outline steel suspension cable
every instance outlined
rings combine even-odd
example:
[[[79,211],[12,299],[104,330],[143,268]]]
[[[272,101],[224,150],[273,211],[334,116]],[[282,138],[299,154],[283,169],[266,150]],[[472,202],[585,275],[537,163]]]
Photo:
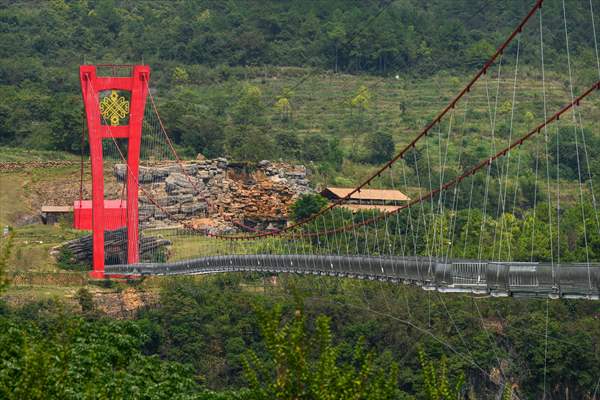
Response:
[[[499,218],[500,226],[500,236],[498,254],[498,260],[501,261],[503,235],[504,233],[504,223],[505,221],[504,214],[506,210],[506,200],[508,189],[508,181],[510,166],[511,153],[508,153],[505,162],[500,170],[499,179],[499,200],[497,208],[497,213],[496,217]],[[517,39],[517,45],[515,67],[513,82],[513,87],[511,103],[511,110],[509,132],[509,137],[506,143],[510,144],[512,140],[514,117],[514,112],[516,105],[516,94],[519,65],[519,60],[521,44],[521,35],[519,35]],[[496,222],[494,229],[494,242],[492,255],[492,259],[494,259],[495,251],[495,244],[498,224]],[[502,183],[502,170],[505,169],[505,175],[504,190]],[[509,251],[509,259],[510,261],[510,249]]]
[[[600,234],[600,216],[598,210],[593,182],[593,175],[591,169],[585,136],[581,114],[579,108],[577,111],[582,138],[582,141],[588,174],[588,178],[590,185],[590,192],[592,200],[592,205],[594,209],[594,213],[599,236]]]
[[[486,91],[488,106],[488,112],[490,117],[491,139],[491,143],[490,154],[494,154],[496,150],[495,137],[496,120],[498,107],[498,103],[500,88],[502,65],[503,57],[501,57],[498,67],[496,90],[495,98],[493,108],[490,101],[489,91],[486,78]],[[495,165],[491,161],[487,166],[486,181],[485,181],[483,212],[483,222],[480,227],[477,257],[478,261],[482,259],[483,243],[484,230],[486,229],[487,217],[487,210],[489,195],[490,180],[493,166]]]
[[[456,228],[456,223],[458,219],[457,211],[458,201],[458,192],[461,185],[456,185],[454,189],[452,207],[453,221],[451,220],[451,234],[446,251],[445,262],[452,257],[453,252],[454,248],[454,240]],[[470,98],[468,97],[465,103],[465,109],[463,118],[461,140],[464,143],[465,138],[464,137],[466,131],[467,119]],[[463,152],[465,146],[461,145],[459,148],[459,152],[457,160],[457,165],[460,166]]]
[[[544,126],[544,144],[546,163],[546,175],[548,199],[548,213],[550,244],[550,253],[552,273],[553,284],[556,288],[556,276],[553,237],[553,226],[552,213],[553,213],[551,193],[550,159],[549,142],[548,131],[547,126]],[[543,26],[543,11],[540,9],[539,16],[540,48],[542,88],[543,108],[544,119],[547,119],[547,101],[546,90],[545,67],[544,53]]]
[[[594,13],[593,7],[592,0],[589,0],[592,26],[593,35],[596,59],[597,66],[599,78],[600,78],[600,57],[598,47],[598,43],[595,24]]]
[[[439,189],[435,189],[430,192],[420,196],[399,207],[394,213],[396,213],[422,202],[459,183],[468,177],[487,167],[492,163],[498,159],[505,156],[506,154],[530,139],[541,131],[545,126],[553,123],[559,120],[561,116],[586,98],[592,93],[600,88],[600,81],[598,81],[586,90],[572,102],[564,106],[545,121],[534,128],[508,146],[482,161],[462,174],[448,181]],[[334,231],[339,231],[362,225],[359,223],[355,223],[348,226],[338,228]],[[372,223],[379,219],[379,218],[364,221],[366,223]],[[307,236],[315,235],[315,233],[306,233]],[[327,233],[334,233],[333,229]]]
[[[376,178],[381,176],[382,172],[389,168],[406,154],[410,149],[414,148],[415,144],[425,137],[434,126],[441,121],[446,114],[455,107],[458,102],[470,91],[474,85],[489,69],[499,56],[500,58],[508,46],[513,40],[523,29],[527,23],[541,6],[544,0],[537,0],[535,4],[515,29],[486,62],[483,66],[477,73],[461,91],[434,119],[421,130],[419,134],[394,157],[344,197],[334,201],[330,205],[302,221],[297,222],[282,229],[277,232],[258,232],[254,235],[246,237],[250,239],[268,235],[280,234],[296,226],[305,224],[318,217],[323,213],[348,201],[353,194],[357,193],[372,182]],[[219,235],[210,235],[227,239],[231,239],[233,236]]]
[[[581,203],[582,221],[586,254],[586,259],[588,274],[589,289],[592,290],[591,276],[587,230],[584,203],[584,199],[581,178],[581,170],[578,138],[577,119],[576,108],[578,104],[572,109],[573,122],[575,126],[575,131],[574,129],[578,177],[579,191]],[[573,82],[571,62],[570,56],[569,41],[565,0],[562,0],[563,17],[566,49],[569,78],[569,85],[571,100],[573,101],[574,97],[573,86]]]

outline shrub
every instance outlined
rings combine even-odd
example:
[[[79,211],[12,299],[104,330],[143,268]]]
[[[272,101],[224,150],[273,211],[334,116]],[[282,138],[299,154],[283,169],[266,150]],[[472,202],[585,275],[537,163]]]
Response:
[[[327,200],[319,194],[307,194],[300,197],[291,207],[291,214],[292,218],[296,221],[300,221],[308,218],[313,215],[317,213],[327,205]]]

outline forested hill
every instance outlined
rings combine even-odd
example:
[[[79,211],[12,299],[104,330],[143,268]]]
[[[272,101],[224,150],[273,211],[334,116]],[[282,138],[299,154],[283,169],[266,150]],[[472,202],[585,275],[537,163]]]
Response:
[[[529,10],[535,1],[511,0],[488,1],[476,0],[396,0],[232,1],[155,1],[133,2],[106,0],[55,0],[47,2],[25,1],[6,1],[0,15],[1,49],[2,62],[0,76],[3,83],[14,84],[26,79],[38,80],[49,75],[63,75],[56,71],[43,73],[42,66],[66,67],[84,60],[91,62],[174,62],[187,64],[224,65],[234,66],[263,65],[308,66],[352,72],[384,73],[391,70],[430,73],[447,68],[464,68],[481,62]],[[587,35],[589,11],[581,7],[570,7],[569,13],[571,35]],[[565,48],[558,35],[550,40],[556,48]],[[563,16],[550,14],[544,17],[550,22]]]
[[[82,118],[78,66],[83,63],[146,63],[152,66],[152,85],[159,88],[163,97],[204,103],[210,111],[200,118],[195,110],[192,121],[185,120],[185,101],[164,108],[165,121],[177,144],[189,150],[189,156],[201,151],[208,156],[240,156],[213,138],[224,136],[221,131],[226,122],[227,104],[232,105],[236,99],[223,99],[222,93],[242,93],[234,82],[254,77],[273,66],[297,68],[283,76],[278,90],[262,89],[264,103],[274,103],[282,88],[293,86],[313,71],[359,75],[400,76],[425,81],[431,76],[449,71],[460,76],[459,83],[487,58],[534,4],[534,0],[455,0],[322,0],[300,1],[140,1],[90,0],[14,1],[3,0],[0,10],[0,95],[4,100],[0,106],[0,145],[79,152]],[[575,43],[590,41],[589,10],[583,4],[568,7],[569,32]],[[298,117],[293,130],[324,132],[324,126],[314,130],[313,120],[325,120],[332,137],[349,129],[339,120],[311,113],[311,119]],[[564,36],[557,32],[545,39],[547,65],[564,63]],[[592,43],[572,48],[572,59],[584,66],[596,66]],[[559,0],[546,0],[544,23],[556,27],[562,23]],[[175,87],[221,83],[226,81],[235,84],[225,88],[191,86],[191,92],[167,92]],[[540,63],[533,52],[523,52],[522,62]],[[320,158],[340,159],[336,143],[330,143],[331,154]],[[281,143],[296,142],[296,138],[283,137]],[[356,89],[363,83],[358,79],[351,89]],[[341,110],[333,109],[330,114],[339,116]],[[347,93],[335,93],[340,101]],[[413,118],[426,118],[422,111]],[[389,131],[384,123],[376,128]],[[322,89],[330,83],[315,86]]]

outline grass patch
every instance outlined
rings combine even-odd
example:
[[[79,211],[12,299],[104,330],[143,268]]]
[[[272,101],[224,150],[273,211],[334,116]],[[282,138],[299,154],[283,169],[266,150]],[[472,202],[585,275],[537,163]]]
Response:
[[[9,225],[13,225],[18,218],[32,211],[30,209],[27,205],[24,187],[23,184],[25,176],[21,174],[10,174],[0,173],[0,225],[4,226]]]
[[[54,257],[50,255],[50,251],[62,242],[73,239],[86,233],[58,225],[36,225],[15,228],[14,249],[8,261],[8,270],[15,272],[55,272],[60,270]]]
[[[51,161],[66,160],[75,161],[81,159],[76,155],[62,151],[50,150],[39,150],[14,147],[0,146],[0,162],[20,162],[43,161]]]

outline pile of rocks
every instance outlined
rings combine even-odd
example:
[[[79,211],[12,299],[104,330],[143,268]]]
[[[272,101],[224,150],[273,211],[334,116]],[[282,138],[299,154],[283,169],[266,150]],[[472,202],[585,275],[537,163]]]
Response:
[[[154,165],[140,168],[139,181],[141,187],[139,213],[141,224],[148,226],[169,225],[206,218],[227,221],[279,221],[286,220],[289,207],[299,195],[311,192],[306,168],[300,164],[294,166],[284,163],[274,163],[265,160],[253,165],[245,163],[230,163],[224,158],[209,160],[202,160],[180,164],[175,163]],[[118,180],[122,181],[127,173],[125,165],[119,164],[114,167],[114,173]]]

